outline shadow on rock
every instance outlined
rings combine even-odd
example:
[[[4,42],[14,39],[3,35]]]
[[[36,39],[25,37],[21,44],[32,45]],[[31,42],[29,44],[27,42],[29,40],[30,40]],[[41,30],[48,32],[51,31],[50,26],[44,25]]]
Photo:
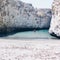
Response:
[[[41,29],[39,28],[4,28],[6,29],[1,29],[0,32],[0,37],[5,37],[9,35],[13,35],[19,32],[32,31],[36,32],[38,30],[42,30],[46,28]]]

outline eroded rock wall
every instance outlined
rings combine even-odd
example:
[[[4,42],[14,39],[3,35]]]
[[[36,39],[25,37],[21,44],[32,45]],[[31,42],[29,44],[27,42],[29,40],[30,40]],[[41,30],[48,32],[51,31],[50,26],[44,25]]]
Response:
[[[0,28],[1,26],[0,30],[2,27],[8,31],[14,30],[16,28],[20,28],[18,29],[23,28],[49,28],[51,19],[51,9],[39,9],[39,10],[34,8],[31,4],[25,3],[21,1],[17,0],[0,0]]]
[[[50,34],[55,36],[60,37],[60,0],[54,0],[54,1],[52,5],[52,18],[49,31]]]

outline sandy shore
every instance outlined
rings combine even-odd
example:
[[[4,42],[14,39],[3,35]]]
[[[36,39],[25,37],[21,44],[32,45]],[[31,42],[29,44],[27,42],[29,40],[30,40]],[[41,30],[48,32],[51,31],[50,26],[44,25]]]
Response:
[[[58,40],[50,40],[52,39],[48,40],[44,40],[42,39],[43,40],[37,39],[31,40],[29,39],[25,40],[27,39],[19,40],[14,39],[16,40],[10,39],[0,39],[0,60],[60,60],[60,41]]]

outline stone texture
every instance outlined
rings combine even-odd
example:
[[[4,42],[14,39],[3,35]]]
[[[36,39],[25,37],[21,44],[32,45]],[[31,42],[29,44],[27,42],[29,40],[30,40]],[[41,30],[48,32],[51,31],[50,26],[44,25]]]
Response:
[[[45,40],[41,39],[43,40],[37,39],[33,40],[32,38],[31,40],[29,39],[25,40],[27,39],[20,40],[22,39],[17,40],[16,38],[16,40],[14,39],[10,40],[12,39],[5,39],[7,40],[3,39],[5,40],[1,39],[0,40],[0,60],[29,60],[27,59],[32,60],[60,60],[60,41],[58,40],[54,40],[48,39],[50,40],[46,39],[48,40],[43,39]],[[53,45],[53,43],[54,43],[54,44]]]
[[[49,31],[50,34],[59,38],[60,38],[60,0],[54,0],[53,4],[52,5],[52,18]]]
[[[2,27],[2,31],[4,28],[4,31],[10,31],[8,32],[13,31],[18,28],[20,29],[23,28],[49,28],[51,19],[51,9],[39,9],[39,10],[34,8],[31,4],[25,3],[21,1],[17,0],[0,0],[0,30]]]

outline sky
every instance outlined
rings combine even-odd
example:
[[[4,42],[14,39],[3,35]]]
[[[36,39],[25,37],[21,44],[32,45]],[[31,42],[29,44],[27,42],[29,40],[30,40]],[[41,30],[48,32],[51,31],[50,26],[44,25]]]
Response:
[[[20,0],[27,3],[31,3],[35,8],[51,8],[51,7],[53,0]]]

